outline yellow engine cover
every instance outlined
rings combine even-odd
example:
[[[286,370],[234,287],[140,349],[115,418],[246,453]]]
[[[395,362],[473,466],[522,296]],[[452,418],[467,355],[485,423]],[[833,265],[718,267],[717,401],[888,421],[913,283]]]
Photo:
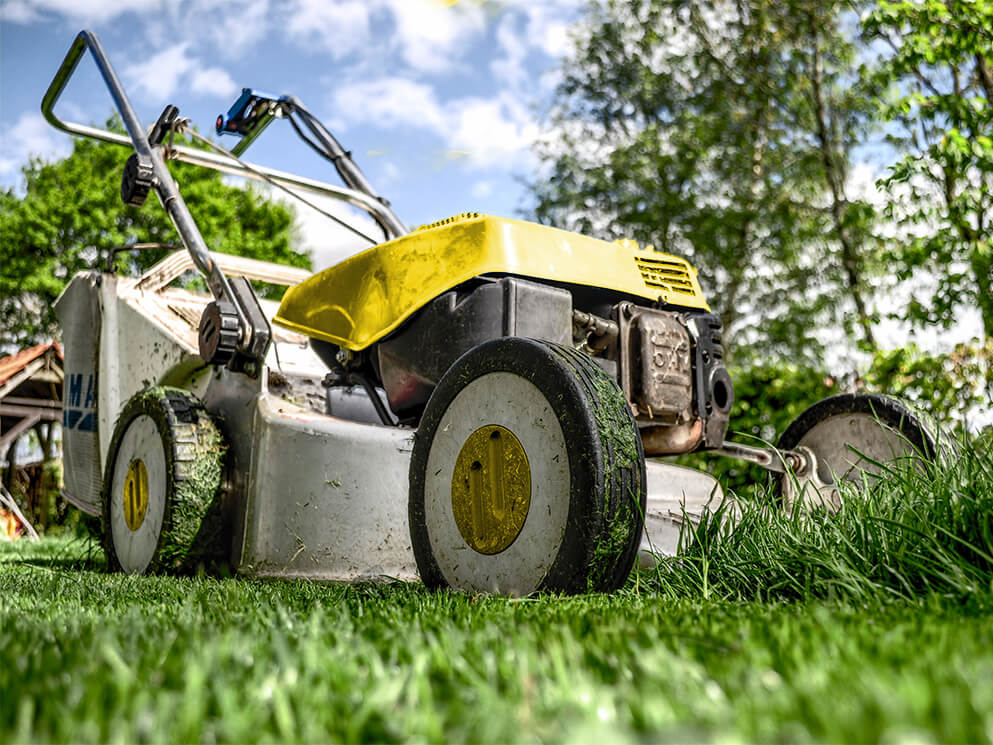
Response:
[[[502,274],[603,288],[682,307],[709,310],[697,280],[696,271],[685,260],[670,255],[590,238],[582,235],[523,221],[473,214],[430,225],[396,239],[377,245],[305,280],[286,291],[274,323],[357,352],[387,335],[433,298],[474,277],[487,274]]]

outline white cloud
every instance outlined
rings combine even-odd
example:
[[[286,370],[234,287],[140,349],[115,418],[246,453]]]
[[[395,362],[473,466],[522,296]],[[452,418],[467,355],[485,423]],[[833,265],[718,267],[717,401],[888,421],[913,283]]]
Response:
[[[0,11],[0,17],[3,21],[18,23],[31,23],[43,19],[46,15],[57,14],[78,23],[106,24],[119,16],[129,12],[140,13],[158,9],[163,5],[162,0],[5,0]]]
[[[24,112],[0,140],[0,176],[12,173],[30,157],[39,156],[47,160],[54,160],[67,156],[73,147],[71,138],[59,132],[46,122],[40,113]]]
[[[340,60],[358,51],[385,59],[392,53],[398,53],[410,69],[417,72],[438,73],[454,67],[486,27],[486,14],[481,7],[462,4],[447,6],[431,0],[288,0],[278,14],[286,19],[285,32],[289,38],[330,54],[333,59]],[[383,25],[388,33],[376,35]]]
[[[458,4],[450,6],[427,0],[387,0],[381,4],[393,14],[395,40],[405,61],[416,70],[433,73],[441,72],[452,68],[465,51],[471,48],[472,41],[486,28],[486,16],[481,7]]]
[[[383,128],[412,125],[437,131],[444,129],[446,117],[437,99],[434,89],[429,85],[404,78],[382,78],[375,80],[365,81],[342,85],[335,90],[333,108],[350,123],[374,123]]]
[[[7,23],[28,24],[40,19],[40,16],[37,11],[30,3],[23,0],[8,0],[0,5],[0,21]]]
[[[194,60],[187,53],[190,46],[190,42],[179,42],[149,57],[145,61],[133,63],[124,68],[123,76],[128,82],[129,90],[145,96],[147,99],[158,102],[170,99],[178,88],[181,80],[195,67]]]
[[[271,21],[269,17],[270,5],[269,0],[193,0],[186,8],[182,27],[194,32],[202,32],[227,58],[238,58],[269,33]]]
[[[511,167],[530,160],[529,148],[538,135],[539,129],[528,109],[512,94],[505,92],[494,98],[467,97],[442,103],[431,86],[404,78],[381,78],[376,80],[341,86],[333,96],[333,109],[343,113],[350,124],[368,124],[383,128],[416,128],[428,131],[443,139],[446,147],[464,154],[471,165]]]
[[[523,88],[530,76],[525,64],[529,53],[529,48],[516,15],[508,13],[503,18],[497,28],[496,37],[502,56],[493,60],[490,65],[491,72],[495,80],[507,88],[518,90]]]
[[[502,5],[509,14],[516,14],[524,19],[526,26],[521,32],[522,38],[526,39],[530,46],[541,49],[544,53],[554,58],[559,58],[569,50],[571,45],[568,35],[568,27],[580,17],[588,4],[586,0],[542,0],[538,3],[534,0],[503,0]]]
[[[471,189],[471,196],[476,199],[484,199],[490,196],[493,192],[493,186],[491,182],[487,181],[479,181],[474,184]]]
[[[290,39],[307,44],[329,53],[333,59],[338,60],[369,45],[371,36],[371,6],[375,4],[359,0],[291,0],[278,13],[286,19],[285,31]]]
[[[210,68],[203,70],[198,70],[192,73],[190,80],[191,89],[196,93],[224,98],[229,98],[239,91],[238,87],[227,72],[219,68]]]
[[[528,110],[519,104],[514,95],[504,93],[494,99],[472,98],[457,100],[446,106],[446,127],[441,133],[447,136],[451,147],[466,151],[471,162],[475,165],[486,167],[498,166],[509,167],[531,161],[530,147],[539,135],[539,128]],[[453,131],[449,134],[448,129],[453,127]]]
[[[128,84],[128,89],[152,102],[163,102],[172,99],[179,87],[187,87],[193,92],[202,96],[229,97],[238,91],[238,87],[227,72],[217,67],[202,67],[200,59],[189,54],[190,42],[182,42],[169,47],[141,62],[135,63],[124,68],[123,75]]]

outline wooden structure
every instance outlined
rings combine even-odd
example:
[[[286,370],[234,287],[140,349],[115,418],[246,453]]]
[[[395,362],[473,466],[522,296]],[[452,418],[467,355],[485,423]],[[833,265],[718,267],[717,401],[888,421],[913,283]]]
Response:
[[[36,432],[42,452],[42,463],[47,462],[58,456],[55,429],[62,419],[63,357],[61,349],[56,341],[26,349],[0,360],[0,463],[6,462],[0,483],[9,492],[14,492],[15,481],[20,471],[22,479],[28,479],[17,491],[24,492],[29,503],[34,502],[41,489],[42,464],[18,464],[15,459],[17,441],[32,430]]]

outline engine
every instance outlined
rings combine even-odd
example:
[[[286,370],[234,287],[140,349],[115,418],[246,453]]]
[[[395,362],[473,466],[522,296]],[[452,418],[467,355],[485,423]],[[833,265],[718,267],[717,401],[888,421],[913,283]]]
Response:
[[[695,310],[646,307],[596,288],[560,287],[513,277],[491,278],[484,277],[438,296],[399,329],[371,349],[370,364],[386,393],[389,404],[401,421],[415,422],[441,376],[460,355],[486,340],[502,336],[525,336],[583,348],[619,383],[639,424],[646,455],[680,454],[703,448],[717,448],[723,443],[733,399],[733,385],[724,364],[720,320],[716,315]]]
[[[720,318],[713,314],[643,307],[629,302],[621,302],[613,307],[610,319],[596,319],[580,312],[575,313],[574,340],[582,343],[595,355],[600,354],[617,362],[619,383],[633,409],[641,432],[646,455],[680,454],[703,448],[719,447],[723,443],[733,402],[733,385],[724,365]]]

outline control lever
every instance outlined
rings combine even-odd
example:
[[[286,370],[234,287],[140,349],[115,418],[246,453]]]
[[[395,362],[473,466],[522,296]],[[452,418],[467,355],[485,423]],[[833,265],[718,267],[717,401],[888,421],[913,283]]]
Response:
[[[154,168],[151,160],[135,152],[127,159],[121,181],[121,198],[126,205],[139,207],[146,201],[149,192],[155,184]],[[170,132],[179,112],[178,108],[173,105],[166,105],[148,136],[148,143],[151,148],[159,146],[166,135]]]
[[[148,139],[150,146],[155,147],[160,145],[165,136],[172,128],[173,124],[178,117],[179,111],[177,107],[173,105],[167,105],[162,112],[152,129]]]

